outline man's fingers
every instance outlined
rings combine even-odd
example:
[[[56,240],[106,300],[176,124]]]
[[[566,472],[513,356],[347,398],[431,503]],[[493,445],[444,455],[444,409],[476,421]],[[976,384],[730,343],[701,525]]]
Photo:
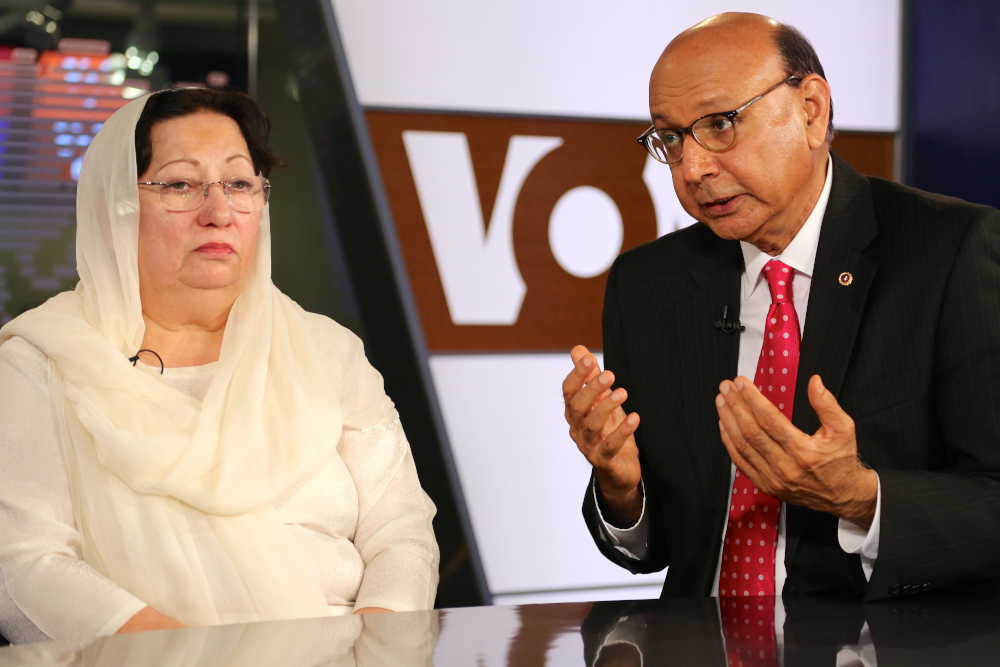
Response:
[[[574,365],[578,364],[582,359],[588,355],[590,355],[590,351],[585,346],[581,345],[577,345],[570,352],[572,361]]]
[[[754,383],[743,377],[737,377],[733,384],[739,391],[739,397],[753,415],[756,421],[772,440],[783,446],[794,438],[798,437],[801,433],[781,411],[790,406],[783,403],[780,397],[777,406],[763,395]],[[779,396],[785,396],[790,403],[793,399],[791,386],[779,385],[769,385],[773,390],[777,390]]]
[[[745,462],[754,469],[759,470],[766,468],[768,464],[761,452],[748,440],[747,435],[742,428],[733,411],[727,402],[724,395],[720,393],[717,397],[716,404],[723,432],[729,439],[732,446],[731,459],[734,451],[738,454],[740,459]],[[729,393],[737,393],[735,388],[729,388]]]
[[[837,435],[854,435],[855,425],[853,420],[841,407],[830,391],[826,389],[819,375],[815,375],[810,378],[808,389],[808,397],[822,424],[825,429]]]
[[[618,388],[612,392],[606,393],[586,417],[584,421],[584,426],[586,430],[596,432],[601,432],[612,415],[622,404],[627,398],[627,392],[622,388]]]
[[[587,351],[584,346],[576,346],[571,353],[574,363],[574,368],[563,381],[562,389],[564,397],[564,401],[568,404],[575,395],[601,370],[595,356],[587,352],[581,355],[577,355],[577,351]]]
[[[605,393],[609,392],[614,381],[614,374],[610,371],[603,371],[593,377],[573,396],[567,401],[567,408],[574,421],[579,427],[583,427],[583,421]]]
[[[724,445],[727,450],[734,465],[744,474],[759,488],[761,474],[743,455],[727,431],[723,423],[720,418],[720,436]]]
[[[635,413],[631,413],[622,422],[618,427],[603,440],[595,453],[598,458],[597,462],[591,461],[594,465],[600,467],[602,462],[606,462],[615,457],[627,441],[635,432],[639,424],[639,416]]]
[[[770,436],[764,425],[759,422],[757,417],[744,400],[743,392],[758,391],[746,378],[738,377],[735,382],[725,381],[720,385],[720,393],[733,417],[737,430],[749,444],[766,459],[771,460],[776,457],[780,448]],[[768,426],[773,426],[773,414],[766,417]],[[732,429],[732,425],[724,420],[734,438],[736,434]],[[784,418],[778,412],[777,417]]]

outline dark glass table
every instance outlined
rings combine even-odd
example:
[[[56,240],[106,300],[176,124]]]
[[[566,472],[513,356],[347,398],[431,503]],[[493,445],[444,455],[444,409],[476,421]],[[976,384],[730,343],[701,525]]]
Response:
[[[399,665],[406,666],[468,667],[593,665],[608,666],[655,665],[885,667],[896,665],[1000,665],[1000,594],[921,596],[874,604],[814,598],[685,599],[492,607],[271,622],[151,632],[102,638],[80,649],[41,644],[0,648],[0,667],[54,665],[136,667],[156,666],[331,667]]]

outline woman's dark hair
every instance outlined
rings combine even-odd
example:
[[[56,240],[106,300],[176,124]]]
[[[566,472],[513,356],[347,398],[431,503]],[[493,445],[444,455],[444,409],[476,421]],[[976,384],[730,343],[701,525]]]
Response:
[[[823,67],[816,52],[807,38],[793,26],[779,25],[775,30],[773,36],[776,48],[783,61],[787,76],[796,76],[802,78],[810,74],[815,73],[826,80]],[[835,131],[833,123],[833,104],[831,98],[827,139],[831,143],[835,135]]]
[[[152,156],[151,132],[153,127],[160,122],[201,112],[211,112],[230,117],[237,123],[247,144],[255,171],[267,177],[272,169],[283,164],[284,160],[275,156],[268,143],[270,123],[260,106],[249,95],[236,91],[225,91],[207,88],[189,88],[160,91],[149,96],[135,129],[135,143],[137,175],[141,176],[148,169]]]

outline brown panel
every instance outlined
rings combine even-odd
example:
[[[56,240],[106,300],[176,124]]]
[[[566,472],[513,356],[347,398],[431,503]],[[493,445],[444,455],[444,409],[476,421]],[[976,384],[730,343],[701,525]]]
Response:
[[[862,133],[838,132],[832,145],[834,151],[862,174],[894,180],[895,148],[895,135],[891,133]]]
[[[641,177],[647,156],[634,140],[645,128],[639,123],[599,122],[398,113],[369,111],[366,115],[429,350],[435,351],[565,350],[578,343],[601,348],[601,314],[606,273],[585,280],[568,274],[558,265],[551,251],[548,236],[549,218],[558,199],[572,188],[585,185],[600,189],[613,199],[621,214],[624,228],[623,251],[656,238],[656,219],[652,199]],[[485,221],[490,217],[511,136],[516,135],[561,137],[565,143],[542,159],[528,175],[517,199],[513,221],[514,253],[527,290],[517,322],[511,326],[459,326],[452,323],[402,137],[403,130],[462,132],[467,136]]]
[[[623,251],[656,238],[656,215],[650,194],[642,178],[647,156],[634,139],[647,128],[643,123],[367,111],[366,116],[429,351],[564,351],[579,343],[598,350],[601,346],[601,314],[606,273],[585,280],[565,272],[553,256],[548,237],[549,220],[556,203],[568,191],[579,186],[592,186],[606,193],[617,204],[624,227]],[[544,156],[525,179],[513,212],[513,244],[517,265],[527,289],[517,322],[510,326],[455,325],[452,321],[402,136],[405,130],[464,133],[467,138],[484,222],[489,223],[512,135],[562,137],[563,145]],[[893,177],[894,135],[843,132],[836,137],[833,148],[862,173],[889,178]]]

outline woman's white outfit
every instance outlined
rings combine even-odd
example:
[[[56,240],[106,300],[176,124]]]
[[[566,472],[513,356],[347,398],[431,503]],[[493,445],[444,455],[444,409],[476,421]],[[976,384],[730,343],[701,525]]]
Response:
[[[270,280],[270,232],[268,210],[262,211],[255,267],[228,317],[219,362],[198,368],[158,370],[130,363],[144,336],[138,281],[138,196],[133,131],[146,100],[142,97],[113,114],[87,151],[76,197],[78,287],[11,321],[0,332],[0,619],[0,628],[13,641],[39,639],[41,634],[68,644],[113,632],[146,604],[188,626],[318,616],[359,605],[405,610],[431,607],[436,589],[438,552],[431,526],[435,508],[420,487],[409,448],[379,374],[367,362],[359,339],[327,318],[306,312],[276,289]]]

